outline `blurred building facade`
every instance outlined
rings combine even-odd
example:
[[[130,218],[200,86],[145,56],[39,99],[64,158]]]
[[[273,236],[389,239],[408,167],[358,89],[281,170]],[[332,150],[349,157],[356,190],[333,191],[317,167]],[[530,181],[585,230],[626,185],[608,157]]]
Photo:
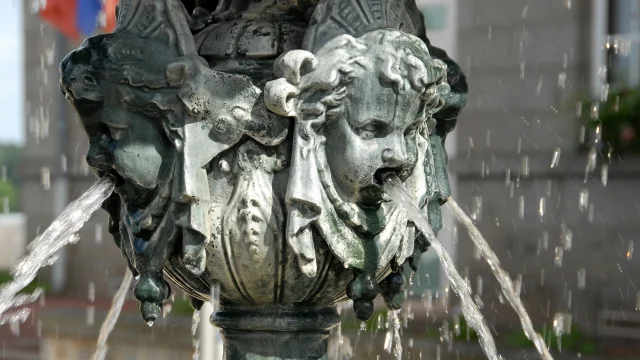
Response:
[[[84,159],[88,145],[87,140],[60,91],[58,65],[64,55],[80,44],[72,44],[56,30],[42,21],[38,15],[31,12],[30,2],[24,1],[23,6],[25,77],[25,145],[21,171],[23,208],[26,215],[26,238],[32,239],[49,225],[69,202],[87,190],[95,181],[95,177],[89,170]],[[40,280],[50,284],[53,295],[80,298],[87,298],[89,282],[96,284],[96,297],[101,298],[110,298],[120,283],[126,269],[124,261],[106,230],[107,215],[99,210],[80,232],[81,241],[67,248],[56,264],[42,271]]]
[[[607,24],[624,23],[608,14],[625,14],[622,0],[610,10],[606,0],[580,1],[562,0],[424,0],[421,4],[435,12],[445,4],[443,16],[454,16],[439,30],[428,24],[437,33],[432,41],[452,53],[467,75],[470,91],[468,104],[450,141],[451,170],[454,193],[465,209],[475,215],[476,221],[509,273],[515,278],[522,276],[522,296],[536,324],[549,324],[556,312],[572,312],[574,323],[595,334],[598,314],[605,309],[635,310],[637,288],[633,286],[640,258],[626,255],[640,231],[636,198],[640,199],[638,184],[640,164],[631,159],[622,164],[616,160],[609,168],[606,189],[600,180],[601,164],[584,182],[587,157],[580,144],[580,123],[575,111],[577,96],[594,91],[605,78],[596,75],[607,62],[602,58],[605,34],[610,31],[632,31],[638,19],[629,18],[625,28],[610,28]],[[27,239],[32,239],[54,219],[68,202],[83,193],[95,180],[84,160],[88,142],[59,92],[57,66],[62,56],[78,44],[71,44],[31,12],[26,1],[24,5],[26,107],[25,146],[22,174],[22,193]],[[100,211],[82,228],[80,242],[68,248],[57,264],[42,273],[43,281],[49,281],[56,295],[85,299],[90,282],[95,284],[97,298],[108,298],[113,295],[126,269],[123,259],[106,231],[106,214]],[[470,274],[474,292],[482,282],[483,313],[498,327],[518,323],[497,294],[498,288],[487,266],[476,258],[474,247],[461,228],[456,247],[452,239],[454,232],[450,223],[443,236],[456,256],[459,269]],[[619,68],[627,67],[634,78],[633,60],[623,60]],[[587,193],[586,204],[580,204],[580,197]],[[569,233],[572,239],[571,247],[565,242]],[[426,16],[434,22],[439,16]]]
[[[633,242],[640,234],[639,179],[640,162],[633,158],[613,159],[608,169],[600,158],[593,172],[586,175],[588,156],[581,139],[581,122],[576,113],[577,100],[584,95],[596,98],[612,79],[611,72],[624,79],[637,77],[640,59],[632,54],[622,59],[612,56],[613,43],[607,46],[606,34],[633,31],[638,22],[637,1],[477,0],[458,0],[459,41],[457,58],[467,75],[470,88],[468,105],[458,123],[457,138],[457,156],[450,165],[458,180],[458,197],[464,208],[475,216],[478,226],[500,258],[504,267],[514,279],[522,278],[522,296],[534,323],[551,325],[556,312],[571,314],[574,323],[591,335],[598,334],[598,318],[606,310],[629,312],[636,310],[639,258],[633,255]],[[475,248],[461,227],[457,251],[459,269],[468,269],[474,291],[482,284],[483,312],[496,327],[518,324],[514,313],[498,294],[499,288],[484,261],[477,259]]]

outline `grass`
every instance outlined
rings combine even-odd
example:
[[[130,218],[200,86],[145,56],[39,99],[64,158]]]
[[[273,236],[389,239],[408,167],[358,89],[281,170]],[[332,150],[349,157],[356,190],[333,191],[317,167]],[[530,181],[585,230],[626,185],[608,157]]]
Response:
[[[20,293],[32,293],[39,288],[43,289],[44,293],[47,293],[49,289],[49,285],[45,283],[40,282],[36,279],[24,288]],[[0,271],[0,285],[7,283],[13,280],[12,275],[7,271]]]
[[[601,354],[602,350],[597,342],[588,338],[580,329],[575,326],[573,326],[570,333],[562,335],[558,337],[551,331],[540,331],[537,333],[542,334],[551,351],[557,351],[561,345],[562,352],[567,352],[585,355],[596,355]],[[525,334],[521,332],[511,333],[506,336],[506,343],[510,346],[520,348],[535,348],[533,342],[527,338]]]
[[[587,337],[579,328],[574,325],[569,334],[565,334],[559,337],[552,333],[552,331],[537,331],[544,337],[552,352],[557,352],[559,348],[558,344],[562,345],[562,352],[567,352],[586,356],[593,355],[598,355],[602,353],[600,345],[595,341]],[[495,339],[508,347],[520,349],[535,349],[533,342],[529,340],[523,332],[510,332]],[[452,330],[454,339],[461,341],[477,341],[478,337],[477,332],[470,327],[462,315],[458,320],[458,330],[454,329],[455,320],[449,319],[448,321],[450,330]],[[376,311],[366,323],[366,331],[370,332],[380,328],[385,329],[388,309]],[[423,331],[419,331],[419,334],[414,334],[427,338],[437,340],[441,338],[441,329],[436,327],[425,327]],[[360,329],[360,322],[353,316],[349,316],[343,320],[342,325],[343,331],[354,331]]]
[[[190,304],[188,300],[180,298],[181,299],[177,299],[172,303],[171,314],[177,316],[192,316],[194,311]]]

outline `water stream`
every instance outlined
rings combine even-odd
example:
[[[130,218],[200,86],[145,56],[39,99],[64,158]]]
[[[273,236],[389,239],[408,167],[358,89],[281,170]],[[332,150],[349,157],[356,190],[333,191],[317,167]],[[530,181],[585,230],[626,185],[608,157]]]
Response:
[[[523,304],[509,275],[501,268],[499,260],[470,218],[453,199],[449,198],[447,203],[454,214],[458,219],[467,229],[471,238],[487,262],[501,286],[502,291],[507,300],[516,312],[520,319],[522,327],[527,337],[534,342],[537,350],[541,355],[544,360],[553,360],[541,335],[536,332]]]
[[[392,198],[406,209],[409,217],[424,234],[439,258],[443,268],[447,276],[450,280],[452,289],[457,293],[460,298],[462,310],[468,323],[478,334],[481,346],[488,359],[493,360],[501,359],[502,357],[498,355],[495,343],[490,331],[476,303],[473,301],[469,287],[467,283],[457,271],[451,258],[438,240],[430,226],[427,219],[421,212],[405,189],[399,179],[394,175],[390,175],[385,178],[384,185],[385,190]]]
[[[53,264],[56,260],[58,251],[65,246],[76,242],[80,239],[77,233],[92,215],[111,194],[115,185],[114,181],[107,176],[98,181],[80,197],[69,204],[52,224],[27,247],[27,253],[12,270],[13,280],[0,286],[0,319],[4,319],[6,311],[36,300],[41,291],[39,290],[28,296],[18,294],[35,279],[40,268]],[[26,320],[25,313],[28,317],[28,311],[21,311],[22,316],[17,319],[22,321]],[[6,315],[11,317],[15,313]]]
[[[112,305],[104,321],[101,326],[98,338],[96,349],[92,357],[92,360],[104,360],[108,351],[107,341],[110,334],[113,330],[118,319],[125,301],[131,283],[133,279],[132,273],[128,270],[127,270],[122,282],[114,296],[112,301]]]

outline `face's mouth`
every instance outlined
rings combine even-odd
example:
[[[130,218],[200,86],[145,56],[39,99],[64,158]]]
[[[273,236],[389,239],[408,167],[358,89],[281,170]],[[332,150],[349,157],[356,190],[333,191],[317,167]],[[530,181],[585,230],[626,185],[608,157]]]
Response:
[[[366,186],[362,187],[358,193],[358,204],[369,207],[373,207],[377,206],[384,201],[385,195],[384,184],[386,179],[391,176],[397,176],[403,182],[410,176],[410,170],[405,166],[393,168],[389,167],[378,169],[374,174],[372,182]]]
[[[122,188],[125,184],[124,178],[116,172],[114,171],[96,170],[96,174],[101,178],[105,176],[108,176],[112,178],[115,182],[115,191],[117,192],[119,188]]]
[[[402,167],[397,167],[393,168],[389,167],[378,169],[374,174],[374,181],[376,185],[380,186],[384,186],[385,180],[391,176],[396,176],[403,182],[407,180],[410,176],[410,172],[409,168],[405,166],[400,166]]]

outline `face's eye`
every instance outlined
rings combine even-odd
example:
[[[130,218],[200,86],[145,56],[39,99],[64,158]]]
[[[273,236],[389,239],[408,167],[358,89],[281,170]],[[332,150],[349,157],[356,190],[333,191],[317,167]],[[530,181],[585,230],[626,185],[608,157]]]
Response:
[[[126,135],[127,129],[126,127],[118,127],[110,125],[107,125],[108,131],[109,129],[109,134],[112,139],[116,141],[120,140]]]
[[[377,120],[373,120],[363,125],[356,129],[357,134],[364,140],[369,140],[374,138],[378,138],[386,136],[388,132],[388,127],[386,123]]]

